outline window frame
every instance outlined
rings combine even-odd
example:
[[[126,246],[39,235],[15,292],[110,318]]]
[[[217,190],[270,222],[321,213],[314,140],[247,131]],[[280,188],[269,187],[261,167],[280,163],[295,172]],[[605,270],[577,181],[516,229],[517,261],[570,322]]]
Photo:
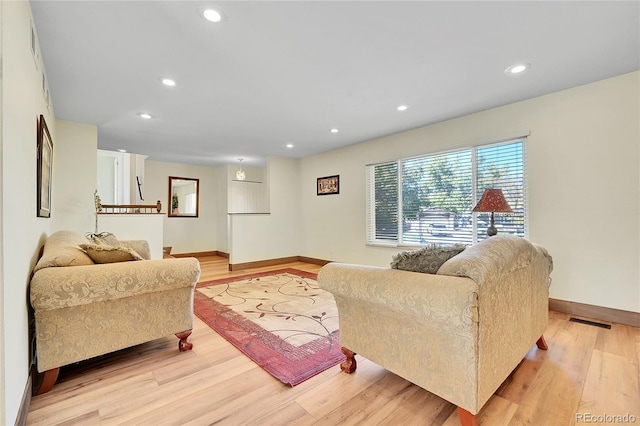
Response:
[[[530,132],[523,132],[516,135],[489,142],[462,148],[441,151],[401,158],[395,160],[369,164],[366,165],[366,208],[365,241],[367,246],[390,247],[410,247],[419,248],[429,243],[413,242],[406,241],[403,237],[406,233],[403,228],[404,220],[402,219],[404,206],[403,193],[403,163],[416,159],[445,156],[454,153],[470,152],[471,160],[471,191],[472,207],[475,206],[481,194],[478,194],[478,151],[482,149],[512,144],[521,143],[522,170],[521,175],[522,180],[523,224],[523,232],[521,236],[527,239],[529,230],[527,157],[527,139]],[[396,164],[397,193],[396,218],[397,224],[397,233],[394,239],[382,239],[376,238],[377,234],[375,221],[376,217],[375,192],[375,173],[377,166]],[[470,246],[485,238],[479,238],[479,233],[484,231],[478,229],[478,214],[471,213],[471,239]],[[457,243],[453,238],[450,244]]]

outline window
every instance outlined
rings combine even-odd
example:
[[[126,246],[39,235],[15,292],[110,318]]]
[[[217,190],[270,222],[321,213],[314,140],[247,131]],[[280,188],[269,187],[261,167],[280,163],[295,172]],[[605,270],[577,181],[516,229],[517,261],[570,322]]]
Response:
[[[524,138],[502,143],[475,147],[468,149],[403,159],[397,161],[367,166],[368,175],[367,182],[367,244],[417,245],[430,243],[451,244],[455,243],[472,244],[487,237],[486,232],[490,219],[490,213],[473,214],[471,210],[486,188],[501,188],[514,213],[508,214],[495,213],[495,223],[499,233],[508,233],[525,237],[526,227]]]
[[[184,214],[195,214],[196,212],[196,194],[194,193],[188,193],[190,194],[185,194],[185,203]]]

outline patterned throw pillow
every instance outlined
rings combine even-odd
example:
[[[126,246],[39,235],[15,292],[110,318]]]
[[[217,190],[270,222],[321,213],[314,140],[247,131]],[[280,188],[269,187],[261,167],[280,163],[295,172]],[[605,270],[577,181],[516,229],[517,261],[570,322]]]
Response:
[[[421,249],[413,251],[402,252],[394,255],[390,266],[394,269],[433,274],[437,272],[441,265],[451,258],[462,252],[466,246],[459,244],[445,246],[443,245],[432,244]]]
[[[107,263],[112,263],[137,260],[143,260],[143,258],[133,249],[123,246],[116,247],[103,244],[81,244],[80,246],[94,262],[102,264]]]
[[[91,240],[94,244],[99,245],[106,245],[111,246],[118,247],[122,245],[120,241],[116,238],[114,234],[107,232],[103,232],[98,234],[88,234],[87,239]]]
[[[95,264],[86,253],[78,247],[84,241],[81,235],[70,231],[57,231],[48,238],[45,244],[43,254],[34,269],[34,273],[41,269],[52,267],[81,266]]]

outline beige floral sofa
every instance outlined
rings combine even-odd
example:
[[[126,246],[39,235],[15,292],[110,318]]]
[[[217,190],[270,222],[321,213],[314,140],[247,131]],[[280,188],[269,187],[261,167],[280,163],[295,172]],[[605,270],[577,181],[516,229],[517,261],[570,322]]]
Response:
[[[35,318],[37,370],[45,373],[39,393],[47,392],[56,381],[59,367],[173,334],[179,337],[178,346],[181,351],[189,350],[193,346],[186,339],[191,333],[193,318],[193,292],[200,274],[200,264],[196,258],[149,260],[149,248],[146,241],[123,241],[119,250],[109,248],[107,244],[94,244],[82,235],[67,231],[60,231],[49,236],[45,243],[42,255],[36,265],[30,284],[30,299]],[[117,255],[127,257],[127,252],[133,258],[142,260],[123,261]],[[95,263],[87,253],[91,253],[100,263]]]
[[[553,261],[545,249],[516,236],[498,235],[471,246],[442,264],[436,274],[420,273],[394,269],[335,263],[325,265],[319,272],[318,281],[321,288],[334,294],[339,313],[340,341],[347,359],[341,366],[345,372],[352,373],[356,368],[355,353],[359,354],[400,376],[456,405],[462,424],[477,424],[477,414],[500,385],[517,366],[535,343],[542,349],[547,348],[542,335],[548,324],[548,290]]]

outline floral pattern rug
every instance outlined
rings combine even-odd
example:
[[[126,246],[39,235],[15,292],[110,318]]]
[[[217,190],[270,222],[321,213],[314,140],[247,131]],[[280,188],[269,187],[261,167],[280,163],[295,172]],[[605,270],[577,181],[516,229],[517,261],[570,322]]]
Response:
[[[294,386],[344,360],[339,343],[338,317],[335,302],[331,294],[319,288],[314,274],[294,269],[283,269],[265,273],[248,275],[198,283],[194,299],[195,314],[208,325],[264,369],[284,383]]]

